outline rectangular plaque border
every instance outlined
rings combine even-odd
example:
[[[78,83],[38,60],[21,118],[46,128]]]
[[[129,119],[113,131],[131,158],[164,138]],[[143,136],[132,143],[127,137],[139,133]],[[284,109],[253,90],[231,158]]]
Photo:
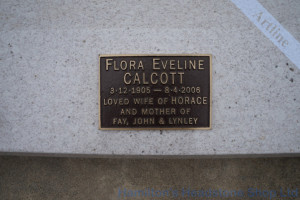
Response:
[[[98,130],[123,130],[127,131],[132,130],[211,130],[212,128],[211,119],[212,121],[212,54],[99,54],[99,87],[98,91],[99,95],[98,97],[99,111],[99,125]],[[210,97],[209,118],[209,127],[186,128],[176,128],[178,127],[170,128],[171,127],[165,128],[155,128],[151,127],[147,128],[144,127],[140,128],[134,128],[136,127],[130,128],[105,128],[101,127],[101,94],[100,90],[101,90],[100,84],[101,72],[100,59],[106,57],[133,57],[154,56],[179,56],[208,56],[210,61],[210,67],[209,65],[210,71]]]

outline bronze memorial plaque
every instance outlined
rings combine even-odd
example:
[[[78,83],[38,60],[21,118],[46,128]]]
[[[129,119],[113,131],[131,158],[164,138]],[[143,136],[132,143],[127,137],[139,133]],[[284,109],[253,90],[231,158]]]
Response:
[[[211,129],[211,55],[166,55],[100,55],[100,66],[99,129],[106,130],[162,129]]]

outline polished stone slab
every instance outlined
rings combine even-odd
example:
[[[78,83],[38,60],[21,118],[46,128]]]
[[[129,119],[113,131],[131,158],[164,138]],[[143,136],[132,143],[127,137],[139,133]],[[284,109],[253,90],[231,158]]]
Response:
[[[103,156],[120,155],[137,156],[144,155],[185,156],[289,154],[299,154],[300,150],[300,109],[299,105],[300,95],[300,71],[288,58],[263,35],[231,1],[193,1],[189,2],[147,1],[86,1],[82,3],[70,1],[54,1],[44,2],[23,1],[18,3],[11,1],[1,1],[0,60],[0,152],[14,153],[81,154]],[[196,130],[162,131],[158,130],[138,131],[98,131],[98,85],[99,81],[98,54],[159,54],[161,53],[176,54],[212,54],[212,130]],[[300,28],[296,18],[299,14],[300,3],[295,0],[286,5],[283,0],[259,2],[299,41]]]

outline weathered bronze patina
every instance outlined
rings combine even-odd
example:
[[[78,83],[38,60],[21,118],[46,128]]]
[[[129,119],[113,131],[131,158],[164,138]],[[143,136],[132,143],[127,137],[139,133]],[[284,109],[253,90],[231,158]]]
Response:
[[[211,129],[211,55],[100,55],[100,73],[99,122],[99,129],[107,130],[146,129]]]

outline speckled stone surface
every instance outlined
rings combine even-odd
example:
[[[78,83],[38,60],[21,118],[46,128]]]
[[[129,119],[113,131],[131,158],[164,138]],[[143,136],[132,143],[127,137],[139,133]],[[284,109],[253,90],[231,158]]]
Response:
[[[300,153],[300,70],[250,22],[246,16],[229,0],[199,1],[44,1],[28,1],[0,0],[0,148],[0,152],[5,152],[105,155],[197,155],[227,155]],[[98,131],[98,54],[150,54],[153,53],[213,54],[212,101],[212,130],[182,131]],[[273,1],[261,0],[263,6],[299,41],[300,37],[300,2],[296,0],[277,0]]]

